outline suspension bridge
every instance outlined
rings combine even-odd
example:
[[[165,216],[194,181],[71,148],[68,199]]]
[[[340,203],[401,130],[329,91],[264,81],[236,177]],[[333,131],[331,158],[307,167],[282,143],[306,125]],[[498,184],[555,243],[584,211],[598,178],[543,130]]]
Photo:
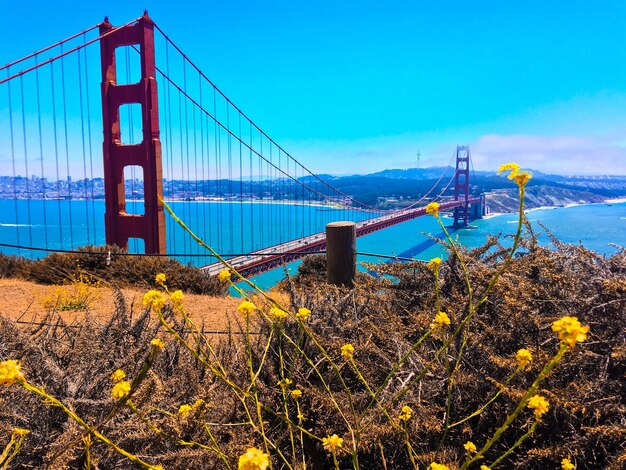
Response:
[[[332,221],[347,220],[356,222],[358,237],[425,215],[425,204],[438,200],[442,211],[452,211],[454,228],[468,227],[469,221],[484,215],[484,199],[470,192],[470,147],[458,145],[447,166],[431,188],[402,209],[384,210],[359,200],[335,187],[331,178],[316,175],[269,136],[262,128],[233,103],[156,23],[146,14],[118,27],[106,20],[38,51],[0,67],[0,248],[5,252],[37,257],[42,251],[71,250],[85,246],[116,245],[133,253],[189,258],[213,275],[222,267],[175,222],[163,212],[165,200],[189,228],[217,252],[223,254],[245,275],[255,275],[312,253],[322,252],[326,246],[324,227]]]

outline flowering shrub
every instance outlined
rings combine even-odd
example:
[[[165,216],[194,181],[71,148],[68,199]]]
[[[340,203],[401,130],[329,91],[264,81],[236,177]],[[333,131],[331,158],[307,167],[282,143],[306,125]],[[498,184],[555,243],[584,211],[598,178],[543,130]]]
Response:
[[[87,276],[80,274],[71,279],[70,285],[64,286],[55,286],[52,292],[42,298],[41,302],[44,307],[50,309],[55,309],[60,311],[89,310],[94,302],[100,299],[99,282],[90,280]]]
[[[623,461],[623,405],[620,390],[624,364],[622,291],[608,289],[623,277],[624,252],[606,261],[583,249],[560,246],[553,252],[537,246],[532,233],[522,238],[523,210],[513,248],[503,248],[496,240],[469,253],[447,238],[448,260],[371,267],[386,276],[362,276],[352,290],[308,282],[305,275],[286,282],[287,302],[254,289],[255,299],[245,292],[238,310],[240,328],[222,340],[205,334],[185,312],[185,298],[170,289],[168,276],[156,276],[145,298],[144,316],[130,318],[121,300],[110,323],[101,329],[86,321],[82,330],[59,337],[21,330],[5,319],[0,330],[0,424],[8,440],[13,428],[30,429],[14,462],[20,466],[82,467],[95,460],[100,468],[142,468],[434,468],[585,468],[618,468]],[[238,275],[231,267],[221,282],[230,284]],[[512,256],[519,246],[524,256]],[[50,449],[44,456],[35,449]]]

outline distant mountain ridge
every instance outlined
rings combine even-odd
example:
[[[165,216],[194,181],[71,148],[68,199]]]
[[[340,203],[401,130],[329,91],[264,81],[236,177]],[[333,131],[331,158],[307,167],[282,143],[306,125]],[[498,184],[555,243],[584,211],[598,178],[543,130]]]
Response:
[[[453,186],[448,184],[454,173],[454,168],[438,167],[428,168],[390,169],[364,175],[335,176],[331,175],[317,175],[322,179],[346,194],[363,203],[388,209],[397,208],[409,205],[422,197],[426,201],[442,193],[448,196],[453,195]],[[578,203],[596,203],[612,198],[626,197],[626,176],[567,176],[546,174],[536,171],[527,188],[527,207],[554,206]],[[517,188],[512,181],[494,171],[470,171],[470,184],[474,193],[485,193],[492,212],[508,212],[517,210]],[[427,193],[435,185],[435,189]]]
[[[364,176],[379,176],[397,179],[423,179],[438,178],[447,167],[428,167],[424,168],[388,169],[377,172],[361,175]],[[626,175],[561,175],[544,173],[539,171],[531,170],[536,178],[552,181],[590,180],[626,180]],[[474,170],[470,169],[470,173],[479,176],[496,176],[498,171],[490,171]]]
[[[388,169],[381,171],[364,175],[362,176],[375,177],[382,177],[396,179],[438,179],[446,169],[446,167],[431,167],[427,168],[392,169]],[[451,174],[455,170],[448,167],[448,173]]]

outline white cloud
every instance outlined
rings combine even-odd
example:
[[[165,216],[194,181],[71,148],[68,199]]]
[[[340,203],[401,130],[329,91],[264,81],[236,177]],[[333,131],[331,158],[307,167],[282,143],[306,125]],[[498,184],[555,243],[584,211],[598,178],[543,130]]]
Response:
[[[548,136],[526,135],[503,135],[491,134],[482,136],[471,144],[472,154],[475,168],[485,170],[494,168],[503,163],[514,161],[526,168],[530,168],[547,173],[571,175],[626,175],[626,148],[623,144],[624,135],[598,136]]]

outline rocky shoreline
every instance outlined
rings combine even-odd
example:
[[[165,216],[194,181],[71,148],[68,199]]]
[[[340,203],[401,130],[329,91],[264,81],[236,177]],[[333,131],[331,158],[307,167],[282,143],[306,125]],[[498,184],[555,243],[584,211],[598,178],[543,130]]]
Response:
[[[601,203],[610,199],[601,195],[590,192],[540,185],[542,186],[531,186],[526,188],[525,205],[525,209],[535,209],[547,207],[559,207],[582,204]],[[485,194],[488,211],[489,214],[516,212],[519,208],[519,200],[517,188],[501,189],[494,190]]]

